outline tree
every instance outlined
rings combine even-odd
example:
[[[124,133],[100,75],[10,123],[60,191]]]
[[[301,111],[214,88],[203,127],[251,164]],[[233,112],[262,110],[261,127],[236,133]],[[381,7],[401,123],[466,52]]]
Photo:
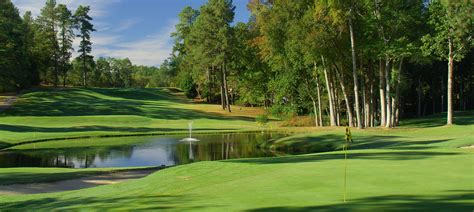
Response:
[[[438,57],[439,59],[448,61],[448,67],[447,102],[447,125],[453,124],[453,92],[454,62],[458,62],[461,61],[474,45],[473,33],[474,31],[473,17],[474,9],[472,1],[464,0],[458,1],[433,1],[429,6],[429,19],[428,23],[432,28],[433,32],[422,37],[424,44],[422,49],[426,55]]]
[[[30,75],[27,63],[28,59],[27,49],[27,44],[25,38],[26,30],[18,11],[10,0],[0,0],[0,90],[10,90],[12,89],[17,90],[28,86],[30,82],[28,80]]]
[[[201,68],[210,67],[219,71],[221,86],[221,102],[223,109],[226,109],[231,112],[228,90],[227,75],[230,55],[229,53],[231,49],[232,33],[230,25],[234,18],[234,11],[235,7],[232,4],[232,0],[210,0],[207,4],[201,7],[199,16],[196,19],[191,32],[191,41],[193,44],[192,53],[193,61],[199,64],[204,64],[199,67]]]
[[[70,59],[72,55],[71,51],[73,50],[72,46],[74,35],[73,29],[74,25],[71,11],[63,4],[59,4],[56,9],[58,14],[59,38],[59,69],[61,74],[63,78],[63,86],[66,86],[68,72],[71,67],[70,63]]]
[[[56,8],[56,0],[47,0],[45,6],[41,10],[40,14],[37,20],[39,27],[39,32],[37,41],[39,42],[39,48],[42,49],[43,65],[44,63],[43,69],[44,76],[43,78],[44,82],[48,83],[49,79],[48,74],[52,68],[53,79],[53,83],[56,87],[59,83],[60,47],[57,38],[58,31],[57,28],[59,19],[58,14]]]
[[[190,41],[189,36],[191,32],[191,28],[192,26],[199,14],[199,10],[195,10],[191,7],[187,6],[180,12],[179,17],[179,22],[175,27],[176,29],[177,30],[170,35],[175,39],[175,43],[172,50],[180,55],[186,55],[187,50],[185,49],[190,47],[188,42]]]
[[[95,30],[92,23],[91,24],[92,17],[89,16],[90,6],[79,6],[74,15],[74,19],[75,27],[78,31],[77,37],[81,39],[78,52],[80,53],[79,57],[82,62],[83,82],[83,86],[87,86],[87,63],[93,61],[93,56],[90,54],[92,50],[91,33]]]
[[[24,59],[28,66],[27,70],[30,76],[25,78],[33,85],[38,85],[40,82],[39,70],[40,68],[40,59],[39,55],[41,51],[37,47],[37,45],[35,41],[38,30],[37,24],[35,22],[30,11],[26,11],[23,17],[23,22],[25,26],[25,43],[27,48],[26,53],[28,56]]]

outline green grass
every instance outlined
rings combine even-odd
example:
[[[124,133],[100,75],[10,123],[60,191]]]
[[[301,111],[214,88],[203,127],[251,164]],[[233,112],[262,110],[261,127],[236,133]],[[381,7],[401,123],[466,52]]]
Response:
[[[71,179],[91,176],[94,175],[133,169],[137,168],[96,168],[80,169],[58,168],[27,168],[0,168],[0,185],[20,184],[29,183],[50,182]]]
[[[228,115],[222,112],[218,105],[194,104],[166,89],[85,89],[76,88],[72,89],[45,89],[33,90],[19,97],[16,103],[9,109],[0,113],[0,148],[4,148],[18,143],[48,139],[119,135],[178,133],[187,132],[187,124],[190,120],[194,121],[194,128],[196,132],[237,131],[254,130],[258,129],[253,115],[242,115],[251,110],[245,108]]]
[[[179,166],[159,171],[147,177],[119,184],[67,192],[37,195],[5,196],[0,199],[0,210],[16,209],[21,210],[35,209],[44,210],[58,209],[67,210],[105,210],[110,209],[133,210],[153,210],[166,209],[179,211],[186,210],[200,210],[221,211],[225,210],[276,211],[339,210],[344,211],[364,210],[369,211],[391,211],[412,210],[435,211],[471,211],[474,207],[474,151],[470,149],[460,149],[456,147],[474,144],[474,125],[460,125],[448,127],[403,127],[393,130],[375,129],[353,130],[354,143],[349,154],[348,171],[348,203],[342,203],[344,156],[341,151],[293,156],[206,162],[202,162]],[[343,138],[345,128],[333,128],[283,139],[277,142],[294,142],[300,140],[307,142],[331,141],[335,142]],[[474,118],[469,113],[460,115],[468,120]]]
[[[0,210],[111,210],[148,210],[249,211],[297,211],[320,210],[353,211],[404,211],[408,210],[431,211],[472,211],[474,207],[474,149],[461,149],[457,147],[474,144],[474,112],[456,113],[455,120],[458,125],[443,127],[444,118],[442,114],[423,119],[404,120],[402,127],[395,129],[380,129],[352,130],[354,142],[350,148],[348,166],[348,202],[342,203],[343,189],[344,154],[340,151],[269,158],[244,159],[223,161],[201,162],[164,169],[144,178],[117,184],[66,192],[30,195],[2,196],[0,200]],[[202,131],[239,130],[252,129],[255,125],[253,118],[246,116],[227,116],[211,111],[218,107],[192,104],[159,90],[74,89],[69,91],[37,92],[24,95],[19,103],[0,118],[2,138],[6,138],[6,145],[34,139],[32,128],[40,128],[41,138],[77,135],[154,132],[178,132],[184,130],[188,119],[195,119],[195,127]],[[331,144],[337,149],[344,137],[345,128],[314,128],[314,132],[296,135],[276,141],[268,145],[282,148],[317,148],[322,144]],[[49,173],[55,171],[37,168],[26,168],[21,173],[42,176],[34,172]],[[56,144],[52,142],[27,145],[37,145],[41,148],[53,148]],[[84,145],[71,142],[71,147]],[[12,169],[3,169],[5,173]]]

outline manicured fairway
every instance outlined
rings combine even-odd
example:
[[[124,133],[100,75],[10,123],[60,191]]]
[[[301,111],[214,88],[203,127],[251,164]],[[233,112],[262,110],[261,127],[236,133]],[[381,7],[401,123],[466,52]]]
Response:
[[[180,211],[185,210],[228,211],[242,210],[255,211],[359,210],[380,211],[418,210],[437,211],[472,211],[474,207],[474,148],[459,148],[474,144],[474,112],[456,113],[457,126],[444,127],[444,114],[423,119],[405,121],[399,129],[380,129],[352,130],[354,141],[349,151],[348,174],[348,203],[342,203],[343,186],[344,154],[340,151],[271,158],[246,159],[195,163],[164,169],[144,178],[123,183],[67,192],[31,195],[0,196],[0,210],[108,210],[153,210],[166,209]],[[94,135],[147,133],[154,132],[183,132],[188,121],[192,119],[198,131],[219,132],[228,130],[239,131],[257,128],[253,116],[259,112],[246,107],[230,116],[221,112],[218,106],[191,104],[183,99],[172,96],[169,92],[155,89],[126,90],[122,89],[73,89],[65,91],[36,92],[23,95],[17,103],[0,117],[0,133],[4,147],[12,144],[39,139]],[[90,172],[111,171],[107,169],[89,169],[83,170],[31,168],[0,169],[0,179],[5,184],[55,180],[79,177]],[[316,150],[323,144],[330,144],[338,150],[344,137],[345,128],[314,128],[312,133],[300,134],[278,140],[268,146],[275,148],[305,148]],[[40,148],[55,148],[55,141],[36,144]],[[86,139],[85,145],[71,142],[71,146],[100,145]],[[124,139],[124,145],[131,139]],[[19,146],[13,149],[23,149]]]
[[[235,111],[231,114],[224,112],[218,105],[194,104],[168,89],[76,89],[55,90],[49,89],[35,90],[20,96],[12,107],[0,113],[0,148],[23,142],[55,138],[69,138],[89,136],[174,133],[182,133],[186,131],[188,121],[194,121],[195,131],[200,132],[234,131],[239,130],[258,130],[254,116],[263,112],[257,108],[250,108],[234,107]]]
[[[343,173],[343,152],[334,152],[272,158],[203,162],[166,169],[139,180],[134,180],[126,183],[76,191],[40,195],[6,196],[0,198],[0,210],[15,209],[80,209],[95,210],[112,209],[135,210],[141,209],[202,210],[220,211],[227,210],[271,211],[280,210],[302,211],[311,210],[361,210],[382,211],[417,210],[440,211],[471,211],[474,207],[474,149],[461,149],[456,147],[474,144],[474,126],[469,124],[447,127],[426,127],[414,120],[401,129],[353,131],[355,143],[349,155],[348,170],[348,203],[342,203]],[[315,142],[321,139],[342,139],[345,128],[334,128],[329,131],[319,132],[303,135],[296,135],[294,139],[301,139],[307,142]],[[471,114],[463,114],[466,120],[472,120]]]

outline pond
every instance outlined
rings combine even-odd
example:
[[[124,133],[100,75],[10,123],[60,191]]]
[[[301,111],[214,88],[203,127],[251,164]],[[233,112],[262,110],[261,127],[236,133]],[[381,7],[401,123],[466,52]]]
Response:
[[[281,134],[261,133],[255,133],[253,134],[228,134],[206,135],[194,135],[199,141],[188,142],[180,141],[184,136],[131,137],[105,138],[84,139],[55,141],[28,144],[17,146],[10,150],[0,152],[0,167],[63,167],[74,168],[107,167],[158,166],[168,166],[191,163],[198,161],[202,161],[223,160],[241,158],[270,157],[282,154],[257,147],[261,144],[272,139],[277,139],[285,136]]]

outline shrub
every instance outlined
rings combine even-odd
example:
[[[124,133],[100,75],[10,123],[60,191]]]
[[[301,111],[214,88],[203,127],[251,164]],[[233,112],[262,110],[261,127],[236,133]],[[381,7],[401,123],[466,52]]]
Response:
[[[256,116],[256,122],[258,125],[265,126],[268,122],[269,120],[267,115],[265,114],[261,115]]]

